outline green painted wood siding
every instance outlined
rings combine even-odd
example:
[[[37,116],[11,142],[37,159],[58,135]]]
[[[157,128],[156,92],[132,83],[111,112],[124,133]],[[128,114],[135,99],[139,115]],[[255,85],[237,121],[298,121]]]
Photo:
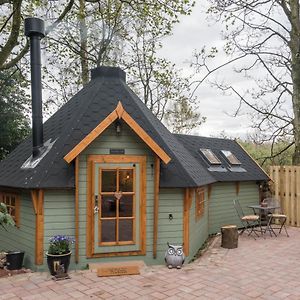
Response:
[[[205,193],[204,212],[202,216],[197,220],[196,219],[196,210],[195,193],[193,193],[193,200],[191,205],[190,214],[190,223],[189,244],[190,247],[189,252],[189,256],[185,259],[188,263],[195,255],[201,247],[207,238],[208,236],[208,203],[207,188],[205,188]]]
[[[158,227],[157,254],[157,259],[156,264],[163,264],[164,262],[165,251],[167,250],[167,242],[174,244],[183,244],[183,211],[184,189],[161,189],[159,195],[159,204]],[[169,218],[169,214],[172,214],[173,218],[171,221]],[[150,250],[152,252],[152,245]],[[153,221],[150,223],[153,224]]]
[[[34,270],[35,268],[34,264],[35,260],[35,214],[34,214],[32,202],[30,194],[25,192],[20,194],[20,223],[18,228],[14,227],[7,227],[7,231],[0,227],[0,250],[6,250],[4,251],[14,250],[18,250],[25,251],[24,263],[25,267],[30,268]]]
[[[154,158],[151,149],[124,123],[122,123],[122,130],[120,135],[116,135],[114,124],[108,128],[81,153],[79,157],[79,205],[80,215],[79,220],[80,224],[79,239],[79,259],[81,267],[86,266],[86,264],[94,262],[143,259],[147,263],[153,263],[152,254],[153,224],[153,216],[154,182]],[[86,259],[86,198],[87,188],[86,184],[87,176],[87,166],[86,164],[88,155],[110,155],[110,149],[117,149],[121,148],[125,150],[125,154],[130,155],[144,155],[147,157],[146,174],[147,177],[146,182],[146,241],[147,252],[146,256],[113,257],[109,258],[104,258]]]
[[[44,252],[48,251],[49,244],[49,240],[52,236],[57,235],[67,235],[75,238],[75,195],[74,191],[62,190],[46,190],[44,193]],[[38,270],[46,270],[46,255],[44,261],[44,266],[37,266]],[[74,261],[75,255],[72,255],[71,268],[74,268]],[[74,244],[71,251],[74,253]]]
[[[235,224],[241,226],[240,222],[233,205],[233,199],[238,199],[245,213],[254,213],[251,209],[247,208],[247,206],[259,203],[259,192],[258,185],[254,182],[240,182],[240,190],[239,195],[236,195],[236,184],[233,182],[224,182],[222,183],[217,183],[212,185],[211,197],[209,201],[209,233],[211,234],[219,232],[221,227],[228,224]]]

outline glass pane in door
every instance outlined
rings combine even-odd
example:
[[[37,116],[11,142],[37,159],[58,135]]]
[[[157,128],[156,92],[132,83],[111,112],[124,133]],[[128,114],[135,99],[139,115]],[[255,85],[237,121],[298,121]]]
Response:
[[[133,220],[131,219],[120,219],[119,222],[119,241],[132,241],[133,239]]]
[[[119,212],[119,216],[122,217],[132,217],[133,215],[133,195],[122,195],[121,200],[120,198]]]
[[[101,183],[101,192],[115,192],[117,189],[117,184],[116,186],[117,178],[117,170],[102,170]]]
[[[119,172],[119,190],[123,192],[133,192],[133,169],[120,169]]]
[[[115,242],[116,240],[116,221],[114,220],[101,220],[101,242]]]
[[[101,198],[101,218],[116,217],[116,205],[117,207],[116,198],[112,195],[102,195]]]

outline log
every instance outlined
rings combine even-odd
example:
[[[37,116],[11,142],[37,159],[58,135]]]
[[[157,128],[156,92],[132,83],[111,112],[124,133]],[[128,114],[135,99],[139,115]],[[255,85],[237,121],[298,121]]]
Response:
[[[236,225],[226,225],[221,227],[222,238],[221,247],[229,249],[237,248],[238,246],[238,229]]]

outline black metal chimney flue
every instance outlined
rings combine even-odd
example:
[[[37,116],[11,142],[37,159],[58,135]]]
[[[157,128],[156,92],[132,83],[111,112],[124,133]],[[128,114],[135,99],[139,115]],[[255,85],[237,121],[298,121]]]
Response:
[[[33,147],[32,154],[33,158],[38,157],[42,149],[43,145],[43,127],[42,104],[42,94],[41,71],[41,61],[40,40],[45,36],[44,21],[40,19],[36,18],[26,18],[24,26],[25,28],[25,35],[30,38],[30,50],[31,72],[31,84],[32,106],[32,135]]]

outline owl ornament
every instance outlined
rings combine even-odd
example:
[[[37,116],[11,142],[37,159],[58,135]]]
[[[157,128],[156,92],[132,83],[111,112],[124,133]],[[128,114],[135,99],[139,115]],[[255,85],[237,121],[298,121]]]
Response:
[[[169,269],[174,268],[180,269],[184,263],[185,260],[185,256],[183,252],[183,245],[172,245],[168,243],[167,242],[168,248],[165,254],[165,260],[166,264]]]

